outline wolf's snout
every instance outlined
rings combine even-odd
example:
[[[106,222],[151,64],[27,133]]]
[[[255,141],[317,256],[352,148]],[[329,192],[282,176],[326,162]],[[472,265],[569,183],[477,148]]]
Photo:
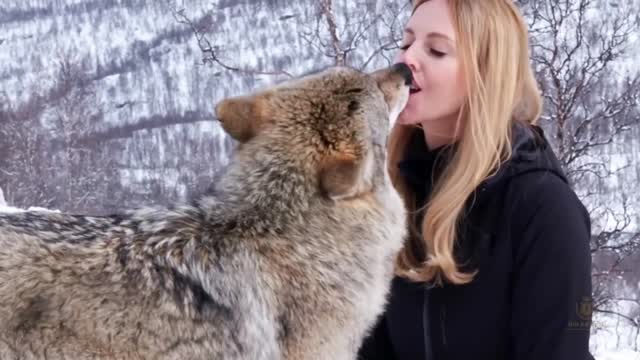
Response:
[[[407,64],[403,63],[397,63],[392,66],[392,71],[398,73],[403,77],[405,81],[405,85],[411,86],[412,82],[412,74],[411,70]]]

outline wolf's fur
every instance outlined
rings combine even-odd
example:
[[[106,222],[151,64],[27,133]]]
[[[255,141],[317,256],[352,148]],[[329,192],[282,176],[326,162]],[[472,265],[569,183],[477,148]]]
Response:
[[[223,128],[239,143],[229,168],[212,193],[186,205],[169,208],[145,208],[107,217],[78,216],[55,213],[0,214],[0,359],[353,359],[362,339],[383,308],[395,260],[405,234],[404,204],[391,186],[385,170],[385,144],[390,114],[405,105],[409,90],[397,70],[385,69],[369,75],[345,68],[332,68],[252,94],[224,100],[215,108]]]

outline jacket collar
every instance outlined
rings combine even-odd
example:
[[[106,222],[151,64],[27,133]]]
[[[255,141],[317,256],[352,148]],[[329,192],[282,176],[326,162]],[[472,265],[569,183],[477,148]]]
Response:
[[[424,135],[424,133],[421,129],[413,132],[409,141],[406,153],[398,165],[399,171],[409,186],[415,190],[424,190],[431,187],[435,179],[444,169],[454,151],[456,144],[447,144],[431,149],[427,146]]]
[[[558,176],[567,183],[567,181],[559,162],[545,136],[543,129],[536,125],[514,123],[512,130],[512,155],[510,159],[503,163],[495,174],[482,182],[476,190],[476,201],[488,194],[503,187],[506,182],[516,176],[533,171],[546,171]],[[455,150],[457,143],[445,145],[430,150],[426,145],[422,131],[415,131],[411,136],[408,150],[403,159],[398,165],[400,173],[410,187],[417,191],[430,191],[434,181],[441,173]]]

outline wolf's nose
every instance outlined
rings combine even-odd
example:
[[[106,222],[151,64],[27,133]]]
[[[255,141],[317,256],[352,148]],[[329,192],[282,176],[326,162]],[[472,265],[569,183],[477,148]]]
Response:
[[[403,63],[397,63],[392,66],[392,71],[393,71],[402,75],[405,80],[405,85],[411,85],[412,83],[412,74],[411,70],[407,64]]]

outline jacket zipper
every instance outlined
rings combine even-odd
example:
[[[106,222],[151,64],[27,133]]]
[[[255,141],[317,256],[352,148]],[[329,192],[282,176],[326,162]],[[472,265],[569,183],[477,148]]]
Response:
[[[424,340],[425,360],[432,360],[433,358],[430,329],[428,313],[429,307],[430,286],[427,286],[424,291],[423,310],[422,318],[423,324],[424,336]]]
[[[446,347],[447,343],[446,333],[445,329],[446,319],[446,308],[445,304],[442,304],[441,314],[440,319],[441,328],[442,340],[444,346]]]

